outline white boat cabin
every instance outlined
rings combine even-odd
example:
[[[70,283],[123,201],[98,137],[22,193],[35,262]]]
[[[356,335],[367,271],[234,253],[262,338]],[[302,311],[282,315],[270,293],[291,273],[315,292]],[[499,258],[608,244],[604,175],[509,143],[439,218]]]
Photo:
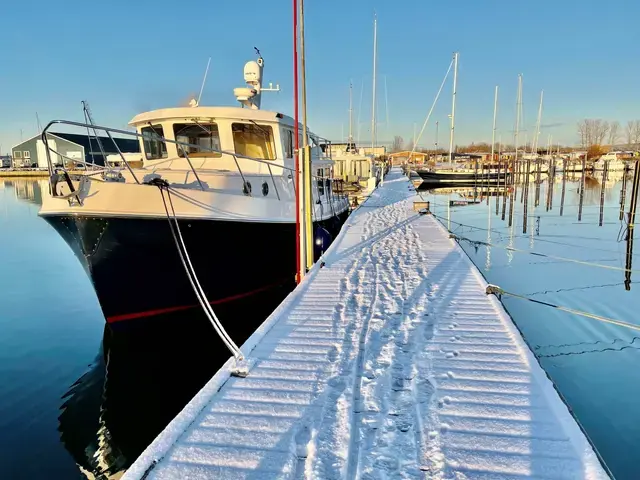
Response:
[[[294,122],[292,118],[276,112],[230,107],[194,107],[169,108],[142,113],[133,118],[130,123],[142,137],[140,143],[144,168],[190,170],[189,160],[195,169],[237,172],[239,167],[246,174],[269,174],[269,166],[274,175],[283,173],[277,166],[294,167]],[[308,140],[312,148],[312,157],[320,159],[322,152],[318,139],[310,133]],[[302,134],[299,133],[299,145],[303,144]],[[257,162],[249,159],[258,159],[264,162]]]
[[[282,175],[285,170],[277,167],[293,168],[295,151],[294,119],[281,113],[260,110],[262,91],[279,91],[279,87],[262,87],[263,62],[262,56],[255,61],[246,62],[244,69],[245,87],[235,88],[234,94],[241,107],[213,107],[199,106],[198,101],[192,100],[189,107],[168,108],[142,113],[133,118],[130,123],[141,137],[140,142],[144,168],[156,168],[182,170],[196,169],[235,172],[241,170],[243,174],[272,175]],[[312,162],[325,157],[317,137],[308,133],[308,143],[311,147]],[[299,128],[299,145],[303,145],[302,128]]]

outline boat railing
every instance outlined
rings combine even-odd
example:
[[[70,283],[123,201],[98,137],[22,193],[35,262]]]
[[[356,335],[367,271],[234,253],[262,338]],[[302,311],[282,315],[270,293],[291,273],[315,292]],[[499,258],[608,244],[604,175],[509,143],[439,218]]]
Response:
[[[90,129],[94,131],[104,131],[112,142],[123,163],[137,184],[141,184],[129,162],[112,136],[111,133],[145,139],[150,137],[140,133],[109,127],[66,120],[51,120],[42,131],[41,138],[46,148],[47,164],[51,182],[56,172],[60,169],[68,180],[70,171],[65,167],[64,160],[60,167],[54,165],[51,156],[51,152],[76,164],[91,166],[92,170],[90,174],[87,172],[86,176],[100,174],[105,178],[114,174],[119,174],[120,168],[106,164],[106,157],[104,167],[82,160],[71,158],[50,147],[48,139],[48,130],[53,125],[64,125]],[[276,181],[274,177],[272,168],[281,169],[289,172],[288,176],[293,181],[294,191],[297,191],[297,177],[295,169],[282,164],[274,165],[272,161],[252,157],[232,152],[170,139],[156,134],[152,139],[158,142],[175,144],[184,156],[201,190],[206,190],[187,152],[187,148],[196,149],[200,152],[212,153],[232,157],[237,170],[242,180],[242,192],[248,196],[252,196],[251,188],[240,165],[239,159],[266,165],[278,199],[281,200]],[[175,158],[168,158],[155,163],[154,166],[160,165],[166,162],[175,161]],[[316,180],[325,177],[320,177],[311,173],[311,179]]]

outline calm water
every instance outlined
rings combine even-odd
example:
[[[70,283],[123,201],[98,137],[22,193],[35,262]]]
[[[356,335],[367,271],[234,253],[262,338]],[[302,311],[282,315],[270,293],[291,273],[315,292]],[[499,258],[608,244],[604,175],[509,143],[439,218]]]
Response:
[[[153,328],[111,332],[105,323],[90,282],[80,264],[69,248],[37,213],[46,181],[21,180],[7,181],[0,179],[0,453],[0,479],[43,478],[117,478],[218,369],[229,355],[207,322],[182,316],[178,324],[153,323]],[[284,290],[247,303],[246,310],[237,312],[239,320],[226,323],[230,336],[241,343],[287,294]]]
[[[623,272],[506,250],[503,246],[603,265],[625,268],[625,257],[624,226],[619,219],[619,199],[622,186],[621,176],[612,172],[602,191],[602,177],[587,178],[584,189],[582,219],[578,222],[580,181],[571,180],[566,183],[563,216],[559,215],[562,190],[562,176],[558,173],[553,182],[552,208],[547,209],[549,180],[540,185],[539,205],[535,207],[536,185],[530,184],[527,206],[527,232],[523,233],[525,207],[520,199],[523,188],[519,185],[514,203],[513,226],[509,227],[509,204],[507,200],[506,219],[502,220],[502,197],[491,196],[488,205],[484,196],[481,204],[450,207],[449,200],[474,199],[473,187],[457,193],[439,190],[423,194],[444,225],[459,236],[496,245],[490,247],[462,241],[462,246],[489,281],[508,291],[543,301],[640,325],[640,273],[632,274],[630,290],[625,290]],[[638,332],[518,299],[504,297],[503,301],[530,345],[617,479],[640,479],[640,468],[634,455],[640,448],[640,373],[638,369],[640,357]],[[640,272],[640,250],[633,256],[636,267]],[[600,199],[604,197],[603,220],[600,227]],[[627,183],[627,210],[631,191],[631,178]],[[499,216],[495,214],[496,198],[499,202]]]

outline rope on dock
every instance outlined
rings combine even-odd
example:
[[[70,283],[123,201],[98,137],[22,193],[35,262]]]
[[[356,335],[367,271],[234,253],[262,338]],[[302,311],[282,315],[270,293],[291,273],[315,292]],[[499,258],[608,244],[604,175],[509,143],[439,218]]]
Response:
[[[489,247],[501,248],[510,251],[517,252],[550,259],[600,268],[631,273],[640,273],[640,270],[606,265],[585,261],[564,257],[562,257],[535,252],[508,246],[493,244],[489,242],[478,240],[474,240],[450,233],[449,237],[459,241],[465,241],[474,245]]]
[[[573,314],[593,319],[602,322],[624,327],[637,331],[640,331],[640,325],[633,324],[631,323],[602,316],[591,313],[578,310],[571,308],[558,305],[552,303],[534,299],[516,293],[508,292],[497,286],[489,284],[486,289],[486,294],[494,294],[501,300],[503,295],[550,307]]]

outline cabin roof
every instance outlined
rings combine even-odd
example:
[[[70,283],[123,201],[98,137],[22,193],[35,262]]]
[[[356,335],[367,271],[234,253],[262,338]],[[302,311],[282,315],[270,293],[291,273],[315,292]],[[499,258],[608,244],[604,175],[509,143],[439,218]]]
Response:
[[[275,122],[294,127],[294,121],[291,117],[277,112],[265,110],[255,110],[246,108],[232,107],[221,107],[200,106],[196,107],[181,107],[158,109],[136,115],[128,124],[136,126],[152,122],[177,119],[218,119],[249,120],[265,122]]]

